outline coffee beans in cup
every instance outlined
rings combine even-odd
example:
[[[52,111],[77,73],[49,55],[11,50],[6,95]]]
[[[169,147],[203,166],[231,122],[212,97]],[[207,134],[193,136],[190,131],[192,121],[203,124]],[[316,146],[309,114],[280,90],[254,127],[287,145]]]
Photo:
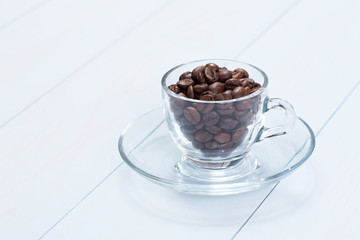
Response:
[[[193,147],[202,151],[208,156],[225,156],[241,144],[248,134],[248,126],[252,124],[260,107],[261,97],[246,98],[240,101],[228,102],[221,103],[222,101],[241,98],[253,93],[261,88],[260,84],[250,78],[249,74],[245,69],[239,68],[231,70],[213,63],[209,63],[204,66],[199,66],[180,75],[177,83],[167,87],[172,91],[180,96],[186,98],[200,100],[205,102],[195,102],[182,100],[182,98],[172,98],[170,104],[170,108],[174,115],[176,121],[180,127],[182,134],[192,143]]]

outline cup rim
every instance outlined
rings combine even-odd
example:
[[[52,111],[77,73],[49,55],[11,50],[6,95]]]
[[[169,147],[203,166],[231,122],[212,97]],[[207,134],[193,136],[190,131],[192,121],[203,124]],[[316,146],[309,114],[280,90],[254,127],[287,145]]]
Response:
[[[185,100],[190,102],[201,103],[228,103],[240,101],[251,98],[258,95],[262,94],[266,89],[268,84],[268,78],[264,71],[263,71],[259,68],[251,64],[245,62],[232,59],[199,59],[201,60],[197,60],[184,63],[174,67],[165,73],[165,74],[162,78],[161,82],[163,90],[169,95],[173,96],[173,97]],[[185,65],[204,61],[226,61],[237,62],[255,69],[256,70],[262,75],[264,79],[264,83],[262,85],[258,90],[253,93],[246,96],[234,99],[217,101],[212,101],[193,99],[185,97],[183,97],[171,91],[166,84],[166,80],[169,75],[175,70]]]

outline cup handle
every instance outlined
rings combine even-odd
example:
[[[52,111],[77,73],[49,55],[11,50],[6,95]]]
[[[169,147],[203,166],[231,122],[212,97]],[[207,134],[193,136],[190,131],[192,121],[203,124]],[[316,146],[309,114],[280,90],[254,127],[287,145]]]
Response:
[[[270,98],[269,100],[268,98],[266,105],[265,114],[269,111],[274,109],[281,110],[285,115],[287,119],[287,120],[284,124],[275,126],[270,128],[266,127],[265,126],[264,121],[261,128],[257,135],[255,142],[258,142],[264,140],[264,139],[283,135],[289,132],[293,127],[297,119],[294,109],[290,103],[282,99],[278,98]]]

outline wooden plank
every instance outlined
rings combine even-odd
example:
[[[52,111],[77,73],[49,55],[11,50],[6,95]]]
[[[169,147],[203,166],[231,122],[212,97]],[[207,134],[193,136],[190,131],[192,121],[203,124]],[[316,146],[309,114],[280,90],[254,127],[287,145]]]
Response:
[[[192,3],[191,8],[182,1],[174,1],[134,31],[73,76],[66,82],[54,90],[16,118],[0,131],[1,178],[3,183],[0,192],[4,203],[0,207],[0,211],[3,218],[0,235],[5,236],[11,234],[17,237],[38,237],[44,233],[119,164],[120,158],[117,151],[117,141],[121,131],[131,119],[149,109],[161,104],[159,86],[161,76],[174,65],[194,59],[210,57],[231,57],[240,47],[248,44],[268,23],[272,21],[292,3],[284,0],[270,2],[259,0],[240,5],[237,1],[229,1],[220,5],[215,1],[200,2]],[[16,231],[18,226],[27,226],[21,231]],[[238,27],[243,31],[233,31],[234,26]],[[239,7],[243,8],[243,13],[239,14]],[[223,46],[224,38],[229,43]],[[259,10],[259,3],[265,7]],[[252,18],[251,24],[247,21]]]
[[[0,1],[0,31],[11,26],[13,24],[35,11],[47,4],[50,0],[14,0],[10,1]]]
[[[355,48],[359,38],[358,34],[353,32],[349,25],[356,18],[356,11],[351,11],[352,7],[336,3],[330,4],[328,8],[324,9],[322,4],[308,1],[301,3],[282,21],[267,33],[244,53],[241,58],[263,68],[271,78],[270,95],[289,99],[294,105],[299,115],[309,122],[315,131],[319,130],[339,104],[358,81],[351,73],[356,72],[358,56],[357,52],[336,48],[337,44],[345,45],[349,48]],[[174,215],[161,208],[163,202],[157,199],[145,202],[141,207],[132,205],[133,201],[129,201],[125,186],[121,187],[119,181],[109,179],[103,189],[99,189],[93,193],[91,197],[80,205],[49,233],[49,238],[60,238],[66,234],[77,237],[90,237],[90,233],[109,236],[93,226],[103,224],[109,217],[112,228],[106,228],[106,231],[110,231],[116,236],[122,236],[135,232],[132,236],[139,238],[158,233],[163,237],[171,237],[178,240],[191,234],[198,239],[208,239],[231,238],[264,198],[266,191],[260,193],[256,198],[252,198],[253,207],[247,209],[247,217],[239,217],[238,225],[229,223],[230,228],[223,227],[215,224],[210,225],[190,221],[195,217],[191,214],[188,219],[181,218],[181,211],[189,212],[194,211],[197,219],[207,219],[210,215],[203,209],[197,212],[198,204],[191,207],[184,199],[173,203],[169,193],[159,194],[160,198],[171,199],[169,205],[175,207],[180,205],[184,208],[174,210]],[[120,213],[134,213],[136,220],[130,219],[119,229],[114,229],[113,222],[123,223],[124,216]],[[347,82],[340,89],[338,86],[338,73],[334,74],[328,69],[337,69],[342,68],[341,77]],[[330,26],[338,26],[340,34],[334,36]],[[99,212],[104,201],[109,209],[106,213]],[[329,56],[328,51],[329,46],[333,46],[333,50],[336,54]],[[149,215],[144,213],[145,209],[158,209]],[[151,89],[152,81],[144,85],[144,89]],[[105,200],[103,196],[110,196],[118,201]],[[142,231],[137,231],[140,227],[135,223],[140,219]],[[317,37],[315,38],[303,40],[304,35]],[[356,61],[344,63],[342,59],[353,59]],[[174,217],[171,222],[165,220],[169,215]],[[241,204],[242,195],[238,195],[238,200]],[[305,19],[303,13],[309,13]],[[157,192],[152,187],[149,191]],[[334,16],[338,16],[335,23]],[[207,199],[201,203],[206,204]],[[211,217],[216,219],[216,214]],[[131,89],[135,89],[136,83]],[[122,176],[123,172],[116,176]],[[199,228],[193,228],[194,224]],[[322,32],[318,31],[321,26]],[[308,72],[312,74],[311,79]],[[150,67],[147,72],[151,72]],[[160,202],[160,207],[156,204]],[[349,36],[353,37],[350,41]],[[127,211],[129,207],[131,211]]]
[[[102,1],[97,0],[83,1],[76,1],[67,0],[63,1],[51,1],[36,11],[34,11],[9,27],[0,31],[0,70],[0,81],[1,85],[0,92],[0,127],[4,126],[15,116],[30,106],[50,90],[64,81],[88,64],[91,60],[116,41],[120,40],[151,14],[167,2],[164,0],[157,0],[149,2],[145,2],[138,0],[129,2],[125,1],[108,0]]]
[[[317,147],[313,157],[307,164],[288,179],[280,183],[261,208],[239,234],[236,239],[263,239],[266,235],[266,239],[360,239],[360,232],[358,225],[360,218],[359,196],[360,189],[359,185],[360,179],[358,172],[360,165],[358,158],[360,152],[356,133],[360,132],[358,121],[360,114],[354,107],[360,102],[360,88],[358,87],[348,100],[338,112],[323,132],[317,138]]]

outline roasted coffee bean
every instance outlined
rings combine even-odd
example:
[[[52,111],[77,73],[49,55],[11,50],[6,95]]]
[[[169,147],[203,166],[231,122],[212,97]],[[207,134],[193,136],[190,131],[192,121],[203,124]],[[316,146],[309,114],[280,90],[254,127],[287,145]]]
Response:
[[[189,86],[187,89],[187,97],[192,99],[196,98],[195,97],[193,86]]]
[[[211,67],[215,69],[217,71],[219,71],[219,66],[217,64],[211,63],[209,63],[204,66],[206,67]]]
[[[243,78],[241,79],[240,80],[240,85],[243,87],[250,87],[252,85],[251,82],[252,79],[247,78]]]
[[[224,92],[222,93],[216,94],[215,96],[215,100],[220,101],[224,100],[228,100],[232,99],[232,98],[231,94],[228,94]]]
[[[221,119],[220,120],[218,126],[223,129],[226,130],[232,130],[236,128],[238,124],[238,121],[235,120],[231,118],[223,118]],[[206,126],[206,123],[205,124]]]
[[[219,149],[224,150],[228,150],[232,147],[233,143],[230,141],[227,142],[223,144],[221,144],[219,145]],[[225,156],[229,154],[229,152],[225,152]]]
[[[245,99],[241,101],[239,101],[236,105],[236,109],[240,111],[243,110],[251,109],[252,107],[252,100],[250,99]]]
[[[198,149],[202,149],[204,146],[204,144],[200,142],[196,141],[192,141],[192,144],[194,148]]]
[[[238,121],[242,121],[242,120],[247,113],[248,115],[249,111],[251,114],[251,110],[247,109],[249,110],[242,110],[238,111],[240,110],[235,111],[234,115],[235,117]]]
[[[241,86],[241,81],[240,79],[236,79],[233,78],[226,80],[225,85],[225,89],[229,90],[233,90],[235,88],[239,86]]]
[[[177,83],[177,84],[181,89],[186,90],[187,90],[188,87],[192,85],[194,85],[194,81],[191,79],[181,79],[183,80],[179,80]]]
[[[205,94],[207,95],[202,95],[200,98],[200,100],[209,101],[214,101],[215,99],[215,95]]]
[[[233,103],[220,103],[222,104],[218,104],[216,105],[217,109],[228,109],[232,107],[233,105]]]
[[[205,143],[204,145],[206,149],[213,150],[217,148],[218,148],[218,143],[216,141],[210,140],[210,141]]]
[[[198,111],[202,113],[207,113],[214,109],[215,104],[211,103],[193,103],[193,105]]]
[[[197,131],[195,135],[195,139],[200,142],[204,143],[209,141],[213,138],[212,134],[211,134],[204,130],[199,130],[201,131]]]
[[[241,86],[234,88],[234,90],[232,92],[232,97],[235,98],[239,98],[245,96],[245,88]]]
[[[177,84],[173,84],[167,87],[172,91],[177,94],[180,93],[181,90],[180,89],[178,85]]]
[[[208,84],[211,84],[219,80],[219,76],[218,73],[215,68],[211,67],[206,67],[204,71],[206,80]]]
[[[242,115],[238,118],[236,119],[238,120],[245,124],[249,125],[250,124],[251,124],[254,118],[254,115],[251,110],[247,110],[249,111],[245,111],[246,113]]]
[[[222,129],[216,126],[205,126],[205,130],[209,132],[209,133],[216,134],[220,133],[222,130]]]
[[[176,115],[182,115],[183,113],[183,111],[187,104],[183,99],[179,99],[174,97],[171,97],[170,100],[170,108],[172,112]],[[177,94],[179,95],[183,94],[181,93]],[[185,96],[186,98],[186,95]]]
[[[182,117],[179,123],[181,126],[193,126],[193,123],[188,120],[187,118],[183,117]]]
[[[197,131],[196,126],[194,125],[190,125],[192,126],[181,126],[181,130],[182,132],[187,134],[194,133]]]
[[[224,68],[220,69],[218,73],[219,75],[219,81],[223,83],[227,80],[231,78],[232,76],[232,72],[226,69],[227,68]]]
[[[214,93],[216,94],[221,93],[223,92],[225,87],[224,88],[224,84],[219,82],[216,82],[208,86],[209,90]]]
[[[230,95],[231,97],[232,95],[232,90],[226,90],[222,93]]]
[[[187,71],[189,72],[186,72],[181,75],[180,74],[179,80],[186,79],[190,79],[191,77],[191,72]]]
[[[208,113],[207,113],[203,115],[202,120],[203,118],[203,123],[207,126],[209,126],[217,124],[219,120],[219,114],[217,112],[213,111]]]
[[[231,137],[232,136],[228,133],[221,132],[223,133],[220,133],[214,136],[214,138],[218,143],[222,143],[222,144],[227,142],[230,141]]]
[[[245,70],[241,68],[234,69],[234,74],[237,73],[242,73],[242,78],[248,78],[249,76],[248,72]]]
[[[250,94],[255,92],[256,91],[262,87],[260,86],[256,86],[254,87],[250,90]]]
[[[196,83],[205,83],[206,81],[204,72],[205,70],[205,66],[201,66],[197,67],[193,70],[191,74],[191,78],[195,80],[196,81],[198,82]]]
[[[184,115],[187,120],[193,124],[197,124],[201,121],[201,117],[199,112],[195,109],[197,108],[191,107],[186,107],[184,111]]]
[[[235,112],[235,108],[232,106],[226,109],[218,109],[217,112],[222,115],[231,115]]]
[[[203,84],[198,84],[194,85],[194,91],[197,93],[201,93],[208,90],[208,84],[206,83],[201,83]]]
[[[243,73],[241,72],[235,72],[232,74],[232,78],[237,79],[242,79],[243,77]]]
[[[242,126],[243,127],[240,127],[234,130],[232,134],[231,140],[234,142],[242,142],[245,137],[247,133],[247,129],[246,128]]]
[[[250,87],[248,86],[246,87],[245,88],[245,95],[249,95],[251,90],[250,91]]]

